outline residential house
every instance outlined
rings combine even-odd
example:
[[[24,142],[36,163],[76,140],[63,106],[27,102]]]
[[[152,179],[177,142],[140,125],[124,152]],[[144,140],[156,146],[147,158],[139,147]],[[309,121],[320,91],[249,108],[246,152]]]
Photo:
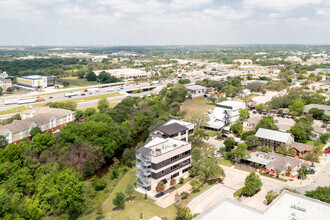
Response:
[[[12,83],[11,79],[7,79],[3,78],[0,77],[0,87],[4,90],[2,91],[6,91],[7,89],[12,87]]]
[[[261,116],[256,116],[252,115],[252,116],[247,119],[247,120],[243,122],[243,130],[246,131],[254,130],[262,118]]]
[[[193,98],[199,97],[203,97],[207,92],[207,88],[199,85],[185,85],[185,86],[188,90],[190,94],[191,94]]]
[[[69,110],[63,109],[44,107],[40,108],[37,108],[33,110],[27,110],[21,113],[22,120],[15,120],[9,124],[0,126],[0,135],[5,136],[9,144],[12,143],[19,143],[22,139],[31,137],[30,132],[33,128],[38,126],[43,132],[50,131],[54,131],[64,126],[68,123],[74,121],[74,112]]]
[[[255,135],[258,138],[262,145],[267,146],[274,147],[282,145],[280,144],[285,144],[288,146],[294,141],[294,137],[292,134],[284,132],[267,129],[261,128],[260,127]]]
[[[308,153],[310,153],[310,152],[314,147],[314,146],[302,143],[294,142],[292,142],[291,145],[292,148],[296,150],[296,154],[295,155],[299,157],[299,156],[303,156]]]
[[[139,148],[136,152],[136,156],[137,160],[136,164],[137,170],[136,174],[137,180],[137,187],[144,191],[154,195],[157,194],[156,188],[161,180],[164,184],[166,189],[170,187],[170,180],[175,179],[177,183],[181,177],[187,177],[189,174],[189,170],[191,166],[191,143],[184,141],[179,140],[172,138],[164,138],[156,137],[145,145]]]

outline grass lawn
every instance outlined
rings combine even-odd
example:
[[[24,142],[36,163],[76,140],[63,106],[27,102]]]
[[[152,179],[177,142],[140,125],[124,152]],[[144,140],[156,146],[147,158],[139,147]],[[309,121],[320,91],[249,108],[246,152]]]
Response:
[[[183,200],[186,204],[191,200],[205,191],[213,186],[213,185],[208,183],[204,183],[199,189],[198,191],[190,193],[187,199]]]
[[[72,100],[77,102],[78,103],[92,101],[97,100],[103,98],[109,98],[113,97],[122,96],[122,94],[118,93],[112,93],[108,94],[98,95],[94,96],[82,97],[74,99],[75,98],[65,100],[68,101]]]
[[[210,109],[212,109],[215,107],[207,98],[201,97],[203,98],[198,98],[185,101],[182,105],[181,108],[181,110],[187,112],[185,118],[189,118],[190,117],[194,114],[201,114]]]
[[[149,198],[146,201],[141,193],[135,192],[135,198],[132,202],[127,201],[125,204],[125,209],[120,211],[114,211],[115,206],[112,203],[112,201],[115,196],[116,192],[120,191],[124,192],[128,184],[134,184],[136,180],[135,173],[135,169],[130,169],[118,183],[110,195],[105,201],[102,206],[103,210],[103,215],[107,219],[116,219],[120,220],[133,219],[140,219],[140,214],[143,213],[143,219],[149,219],[154,216],[165,217],[170,220],[175,219],[176,213],[176,209],[174,205],[172,205],[164,209],[154,204],[155,201]],[[96,216],[94,212],[88,215],[80,218],[81,219],[94,220]]]
[[[314,147],[314,141],[312,140],[307,140],[306,144],[313,145]],[[326,145],[322,143],[322,145],[321,143],[322,148]]]
[[[218,161],[219,164],[222,165],[229,167],[233,166],[234,164],[235,163],[231,161],[223,158],[219,158]]]
[[[220,132],[210,131],[206,131],[206,134],[210,137],[219,136]]]
[[[242,195],[242,194],[244,187],[243,187],[239,189],[233,193],[233,196],[236,197],[241,197]]]
[[[59,84],[63,84],[61,83],[66,82],[70,83],[69,87],[80,87],[96,85],[99,84],[95,81],[88,81],[85,79],[78,79],[78,77],[62,77],[64,78],[60,78],[56,79],[56,83]]]
[[[9,109],[0,111],[0,115],[13,114],[17,112],[18,113],[24,111],[28,109],[32,109],[30,108],[29,108],[24,105],[23,105],[21,106],[20,106],[16,108]],[[40,103],[38,104],[32,106],[34,107],[40,107],[45,106],[46,103]]]

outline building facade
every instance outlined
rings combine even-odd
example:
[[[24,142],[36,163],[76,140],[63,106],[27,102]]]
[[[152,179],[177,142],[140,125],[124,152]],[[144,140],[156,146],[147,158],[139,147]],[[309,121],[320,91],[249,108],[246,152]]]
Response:
[[[225,125],[229,125],[239,120],[239,110],[244,109],[245,109],[245,104],[244,102],[234,101],[226,101],[218,103],[217,103],[215,108],[214,111],[214,117],[218,120],[222,121]]]
[[[189,174],[189,170],[191,166],[191,144],[188,142],[179,140],[172,138],[164,138],[156,137],[144,146],[140,148],[136,151],[136,156],[137,160],[136,164],[137,170],[136,174],[137,180],[137,187],[139,187],[151,194],[157,194],[156,188],[161,180],[164,184],[166,189],[170,187],[170,183],[172,179],[175,179],[177,183],[181,177],[187,177]]]
[[[22,139],[31,137],[30,132],[33,128],[38,126],[43,132],[54,131],[59,129],[64,126],[68,123],[74,121],[74,112],[69,110],[63,109],[44,107],[39,108],[27,110],[21,113],[22,120],[15,120],[9,124],[0,126],[0,135],[2,135],[8,140],[8,144],[15,143],[19,143]]]
[[[188,141],[188,136],[194,132],[194,124],[188,122],[176,120],[171,120],[161,126],[157,127],[150,135],[152,138],[158,137],[165,138],[173,138],[178,140],[187,141]]]
[[[6,91],[7,89],[12,87],[12,83],[11,79],[8,79],[0,78],[0,87],[4,90],[2,91]]]
[[[185,86],[188,90],[189,92],[192,96],[193,97],[203,97],[207,92],[207,88],[199,85],[185,85]]]
[[[27,76],[17,77],[17,84],[23,86],[35,88],[46,88],[48,84],[47,83],[47,76],[35,75],[30,75],[32,76]]]
[[[273,147],[273,148],[281,145],[282,144],[286,144],[284,145],[290,146],[293,141],[294,143],[294,137],[292,134],[284,132],[267,129],[261,128],[260,127],[255,135],[259,140],[263,146],[268,146]]]

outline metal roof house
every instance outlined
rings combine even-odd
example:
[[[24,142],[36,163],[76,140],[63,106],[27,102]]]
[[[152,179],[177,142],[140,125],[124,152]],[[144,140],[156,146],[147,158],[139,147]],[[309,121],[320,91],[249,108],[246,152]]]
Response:
[[[278,146],[282,144],[290,145],[294,140],[294,138],[292,134],[284,132],[267,129],[261,128],[260,127],[255,135],[264,146],[272,146],[270,147]]]

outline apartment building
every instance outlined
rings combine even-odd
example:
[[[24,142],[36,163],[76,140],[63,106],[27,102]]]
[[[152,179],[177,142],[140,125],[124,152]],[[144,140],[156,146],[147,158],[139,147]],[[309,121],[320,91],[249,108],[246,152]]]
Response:
[[[165,123],[164,125],[160,126],[150,134],[151,137],[172,138],[179,140],[186,141],[188,141],[188,135],[193,134],[194,128],[194,124],[187,122],[173,119]]]
[[[259,140],[262,144],[263,146],[267,146],[274,147],[279,146],[282,144],[286,144],[287,146],[291,145],[292,142],[294,142],[294,138],[292,134],[284,132],[267,129],[261,128],[260,127],[255,135]]]
[[[222,122],[226,125],[228,125],[233,123],[239,120],[239,110],[241,109],[245,109],[245,104],[244,102],[234,101],[226,101],[218,103],[217,103],[215,108],[214,111],[214,118]]]
[[[136,174],[137,180],[137,187],[142,189],[147,192],[151,194],[157,194],[156,189],[157,184],[161,181],[164,183],[166,189],[170,187],[170,183],[171,179],[176,179],[177,183],[181,177],[186,177],[189,175],[189,171],[191,164],[191,144],[188,142],[179,140],[172,138],[167,138],[155,137],[148,143],[136,151],[136,156],[137,160],[136,164],[137,170]]]
[[[31,137],[30,132],[34,127],[38,126],[43,132],[50,131],[54,131],[59,129],[64,126],[68,123],[74,121],[74,112],[69,110],[63,109],[44,107],[37,108],[28,110],[22,112],[21,115],[22,120],[15,120],[11,123],[6,125],[0,125],[0,135],[2,135],[7,139],[8,143],[19,143],[22,139]]]

